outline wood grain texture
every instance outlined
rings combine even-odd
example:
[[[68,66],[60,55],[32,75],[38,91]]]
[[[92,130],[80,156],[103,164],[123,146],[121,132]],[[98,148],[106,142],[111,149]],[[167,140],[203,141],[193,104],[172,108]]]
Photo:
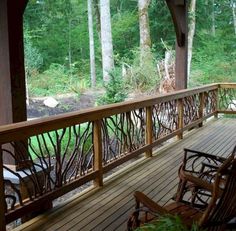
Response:
[[[226,156],[230,154],[236,142],[236,124],[234,119],[218,119],[186,135],[183,140],[173,143],[158,153],[154,153],[152,158],[146,160],[131,171],[123,172],[123,174],[113,180],[104,182],[104,187],[88,197],[82,200],[78,197],[73,200],[68,202],[67,205],[48,213],[44,216],[39,217],[27,223],[16,229],[17,231],[22,230],[28,231],[31,230],[72,230],[125,230],[128,217],[134,207],[135,202],[132,195],[135,190],[142,191],[155,201],[159,202],[163,205],[167,203],[175,192],[178,181],[177,172],[183,157],[183,148],[191,148],[217,155]]]
[[[152,107],[147,107],[146,110],[146,144],[148,145],[152,144],[153,134],[152,130],[153,126],[152,119]],[[152,155],[152,149],[150,149],[146,151],[146,157],[151,157]]]
[[[200,93],[206,91],[213,90],[218,88],[218,84],[211,84],[206,86],[198,88],[187,90],[181,90],[174,93],[169,93],[161,96],[155,97],[146,97],[139,100],[133,100],[121,103],[114,104],[87,109],[80,111],[65,113],[61,115],[51,116],[47,118],[38,119],[31,121],[15,123],[15,124],[0,126],[0,143],[5,143],[10,142],[16,140],[22,139],[42,133],[47,132],[82,123],[89,121],[93,121],[108,117],[112,115],[130,111],[154,105],[163,102],[167,102],[174,99],[178,99]]]
[[[101,126],[101,121],[99,120],[94,122],[93,132],[93,136],[94,154],[94,165],[95,171],[98,171],[98,173],[95,180],[94,181],[94,185],[97,186],[102,186],[103,184],[103,174],[102,157],[102,143]]]

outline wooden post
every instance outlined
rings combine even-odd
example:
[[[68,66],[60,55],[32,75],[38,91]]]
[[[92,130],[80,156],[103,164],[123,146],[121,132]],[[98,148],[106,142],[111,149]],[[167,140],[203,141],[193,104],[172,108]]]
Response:
[[[94,181],[94,185],[97,186],[103,186],[103,173],[102,156],[102,141],[101,124],[101,120],[96,120],[98,121],[94,121],[93,132],[93,136],[94,154],[94,167],[95,171],[99,171],[97,176],[95,180]]]
[[[1,205],[0,212],[0,230],[4,231],[6,230],[5,215],[5,210],[4,208],[5,204],[5,200],[4,185],[3,170],[3,166],[2,151],[1,144],[0,147],[0,207]]]
[[[216,114],[215,112],[214,116],[217,120],[218,116],[218,112],[220,109],[219,100],[220,102],[219,97],[219,93],[221,85],[219,84],[217,89],[216,92],[216,102],[217,100],[216,105]]]
[[[187,23],[188,13],[187,0],[166,0],[166,2],[169,8],[173,21],[175,29],[176,35],[176,51],[175,72],[175,90],[179,90],[187,88],[187,78],[188,70],[187,72],[188,46],[187,40],[188,36],[188,21]]]
[[[152,143],[152,133],[153,135],[152,128],[153,125],[152,120],[152,107],[150,106],[151,107],[146,107],[146,131],[145,135],[146,133],[145,141],[147,145],[153,144]],[[152,149],[150,149],[145,153],[146,157],[151,157],[152,155]]]
[[[205,100],[205,94],[203,91],[201,94],[200,92],[200,97],[199,95],[200,99],[199,114],[199,118],[202,119],[204,115]],[[199,122],[199,127],[202,127],[203,126],[203,122],[201,122],[200,124]]]
[[[179,139],[183,139],[183,132],[182,128],[183,130],[184,124],[184,112],[183,103],[183,99],[178,99],[177,105],[178,115],[178,129],[181,129],[182,131],[178,134],[177,138]]]
[[[176,43],[176,51],[175,68],[175,90],[177,90],[186,89],[187,87],[187,44],[181,47]]]
[[[24,63],[23,28],[23,13],[27,3],[27,0],[21,0],[17,1],[11,0],[1,0],[0,3],[0,71],[0,112],[1,110],[0,119],[0,125],[24,121],[27,119],[26,108],[26,97],[25,74]],[[12,165],[13,170],[17,164],[15,159],[14,159],[9,155],[3,153],[3,160],[4,164]]]

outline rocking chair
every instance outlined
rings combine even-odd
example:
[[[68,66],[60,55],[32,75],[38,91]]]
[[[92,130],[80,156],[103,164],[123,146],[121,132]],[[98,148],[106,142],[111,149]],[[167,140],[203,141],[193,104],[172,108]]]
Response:
[[[188,149],[184,149],[184,157],[183,162],[179,169],[179,179],[180,179],[176,196],[175,200],[179,201],[185,197],[191,195],[191,205],[197,207],[202,208],[206,208],[210,199],[212,195],[213,187],[212,183],[213,183],[216,176],[218,170],[226,160],[226,158],[221,157],[198,151]],[[234,158],[236,153],[236,146],[235,146],[232,153],[228,158]],[[222,189],[224,182],[225,184],[225,179],[221,179],[220,185]],[[198,179],[202,180],[200,185],[198,183]],[[201,185],[202,184],[206,185],[202,188]],[[192,193],[186,193],[186,191],[190,191]],[[205,183],[210,183],[208,184],[203,184]]]
[[[193,223],[197,223],[201,228],[209,230],[224,230],[228,223],[230,221],[235,217],[236,213],[236,160],[232,154],[225,160],[224,160],[220,167],[217,167],[216,173],[211,176],[211,183],[198,176],[191,175],[191,182],[193,182],[195,187],[197,186],[201,193],[198,198],[198,194],[199,190],[195,190],[194,193],[195,200],[200,200],[200,202],[204,201],[205,196],[209,202],[203,204],[203,206],[196,206],[196,203],[192,201],[193,192],[187,187],[179,186],[177,192],[176,201],[162,207],[149,198],[141,192],[135,192],[134,196],[136,200],[136,208],[132,215],[128,221],[128,230],[132,230],[145,223],[150,222],[155,219],[155,221],[159,217],[167,214],[180,216],[185,225],[190,227]],[[203,195],[204,190],[210,194]],[[185,200],[184,196],[189,194],[186,198],[189,200]],[[200,162],[200,169],[202,168]],[[141,203],[143,206],[139,207]]]

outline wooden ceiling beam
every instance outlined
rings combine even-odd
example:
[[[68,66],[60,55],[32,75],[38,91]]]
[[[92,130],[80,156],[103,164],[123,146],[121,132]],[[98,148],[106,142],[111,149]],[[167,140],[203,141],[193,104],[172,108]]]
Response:
[[[9,10],[13,10],[18,12],[17,13],[21,14],[23,16],[25,9],[28,3],[28,0],[16,0],[18,1],[12,0],[8,0],[8,4]]]
[[[183,46],[185,42],[186,28],[186,17],[185,19],[186,11],[186,4],[184,0],[175,0],[177,1],[170,0],[166,0],[167,5],[170,11],[173,21],[175,29],[177,41],[178,45],[181,47]],[[181,5],[180,3],[181,1]],[[185,3],[182,3],[183,2]]]

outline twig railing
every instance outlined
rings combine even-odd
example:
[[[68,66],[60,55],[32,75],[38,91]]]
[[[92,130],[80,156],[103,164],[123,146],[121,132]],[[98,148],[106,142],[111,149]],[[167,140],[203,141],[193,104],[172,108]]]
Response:
[[[213,84],[189,90],[184,90],[169,94],[153,97],[147,97],[143,99],[94,108],[35,120],[0,127],[0,142],[1,146],[0,165],[0,177],[1,227],[3,231],[6,224],[28,213],[39,212],[47,207],[53,200],[74,189],[92,180],[96,186],[102,186],[104,173],[143,153],[148,157],[152,157],[152,150],[161,143],[175,136],[182,138],[184,131],[196,126],[202,126],[203,121],[212,116],[217,116],[218,112],[236,114],[236,84]],[[14,171],[2,161],[4,155],[9,155],[18,163],[25,167],[19,171]]]

